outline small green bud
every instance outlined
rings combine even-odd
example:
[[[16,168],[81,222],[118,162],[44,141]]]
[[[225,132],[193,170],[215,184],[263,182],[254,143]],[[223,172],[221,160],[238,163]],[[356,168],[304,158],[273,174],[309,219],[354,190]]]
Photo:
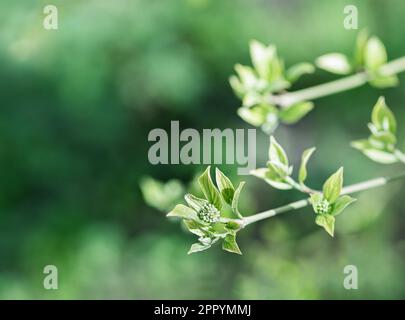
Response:
[[[331,208],[330,204],[329,203],[325,198],[317,203],[316,204],[314,209],[317,214],[326,214],[330,212]]]
[[[220,220],[220,213],[218,209],[213,205],[209,203],[205,203],[198,213],[198,217],[205,222],[210,223],[214,223]]]

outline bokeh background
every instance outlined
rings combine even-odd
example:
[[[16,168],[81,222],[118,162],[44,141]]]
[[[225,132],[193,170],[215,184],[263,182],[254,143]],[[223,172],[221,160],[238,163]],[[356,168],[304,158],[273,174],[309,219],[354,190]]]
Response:
[[[249,64],[248,41],[252,39],[276,44],[287,65],[303,61],[312,61],[321,54],[336,51],[351,54],[357,31],[343,29],[343,6],[354,3],[359,9],[359,26],[382,38],[392,59],[405,55],[404,28],[405,1],[399,0],[353,0],[347,1],[293,0],[177,0],[155,1],[144,0],[40,1],[4,0],[0,5],[0,299],[105,299],[110,298],[151,299],[316,299],[405,298],[405,229],[404,184],[400,182],[359,195],[359,201],[338,218],[334,240],[315,224],[310,208],[286,214],[252,226],[240,233],[238,240],[244,256],[231,255],[215,247],[203,253],[187,256],[187,251],[195,237],[183,231],[178,222],[165,219],[165,210],[181,199],[185,191],[195,188],[194,178],[205,167],[179,165],[154,166],[148,163],[148,132],[155,128],[170,128],[170,120],[179,120],[182,128],[251,128],[235,114],[240,102],[234,95],[227,81],[235,63]],[[377,165],[349,146],[349,141],[369,135],[366,126],[378,95],[385,95],[399,122],[402,147],[405,141],[405,75],[400,75],[401,86],[379,91],[368,86],[317,100],[315,109],[297,125],[279,128],[275,134],[297,166],[301,152],[314,144],[319,149],[311,161],[309,182],[317,187],[341,165],[345,166],[346,184],[400,171],[401,165]],[[250,214],[302,198],[296,191],[276,191],[257,178],[236,176],[236,166],[221,167],[235,182],[246,180],[247,186],[242,196],[242,212]],[[59,11],[59,30],[50,32],[42,28],[43,7],[47,4],[55,4]],[[59,271],[59,289],[47,291],[42,286],[44,265],[55,264]],[[343,289],[343,267],[350,263],[359,269],[359,290]],[[333,75],[318,70],[314,75],[303,77],[293,89],[298,89],[334,79]],[[258,130],[258,167],[265,164],[269,138]]]

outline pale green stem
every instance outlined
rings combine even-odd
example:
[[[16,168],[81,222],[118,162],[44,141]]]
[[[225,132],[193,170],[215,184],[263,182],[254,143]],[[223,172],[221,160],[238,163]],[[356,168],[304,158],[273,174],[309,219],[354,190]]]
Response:
[[[305,193],[314,193],[319,192],[319,191],[312,189],[303,184],[301,184],[297,182],[293,179],[291,177],[287,176],[284,180],[294,188],[299,191]]]
[[[305,101],[309,101],[326,96],[345,91],[362,86],[372,79],[367,72],[359,72],[359,73],[336,80],[327,83],[296,91],[283,93],[283,94],[273,96],[269,96],[269,103],[277,105],[283,108],[285,108],[297,103]],[[379,70],[379,74],[382,76],[391,76],[399,73],[405,71],[405,56],[391,61],[384,65]]]
[[[269,210],[249,216],[245,217],[241,220],[242,227],[244,227],[255,222],[269,218],[279,214],[293,210],[304,208],[310,204],[309,199],[310,198],[306,198],[274,209]],[[343,188],[341,194],[343,195],[350,194],[374,188],[386,185],[388,183],[396,180],[405,178],[405,171],[398,174],[388,177],[381,177],[369,180],[348,186]]]

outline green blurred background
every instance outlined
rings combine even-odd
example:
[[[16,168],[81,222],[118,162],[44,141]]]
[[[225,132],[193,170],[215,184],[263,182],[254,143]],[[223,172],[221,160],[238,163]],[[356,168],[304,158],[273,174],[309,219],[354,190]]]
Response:
[[[109,298],[154,299],[316,299],[405,298],[405,233],[404,182],[360,194],[358,202],[338,218],[334,240],[314,224],[313,214],[308,208],[253,225],[239,234],[239,243],[244,255],[238,256],[224,252],[218,247],[190,256],[185,253],[195,238],[181,229],[177,221],[169,221],[161,210],[172,205],[204,167],[179,165],[154,166],[148,163],[148,132],[154,128],[170,128],[170,120],[179,120],[182,128],[251,128],[235,114],[240,103],[227,83],[235,63],[249,64],[248,43],[250,39],[276,44],[287,65],[303,61],[312,61],[321,54],[336,51],[352,54],[357,31],[343,29],[343,6],[354,3],[359,9],[359,26],[382,38],[391,59],[405,55],[404,28],[405,1],[399,0],[353,0],[343,1],[297,0],[204,0],[28,1],[4,0],[0,5],[0,298],[99,299]],[[401,142],[405,142],[405,75],[400,75],[401,86],[379,91],[368,86],[317,100],[315,110],[297,125],[279,128],[275,133],[296,166],[303,149],[315,145],[319,149],[310,164],[310,183],[317,188],[338,166],[345,166],[345,180],[348,184],[400,170],[400,165],[376,165],[348,145],[350,140],[366,137],[371,109],[379,95],[385,95],[399,122]],[[247,180],[247,187],[242,195],[242,212],[250,214],[299,199],[303,196],[294,191],[276,191],[255,177],[237,177],[236,166],[221,167],[235,182]],[[47,4],[55,4],[59,11],[59,30],[50,32],[42,28],[43,7]],[[59,290],[43,289],[43,267],[50,264],[57,265],[59,272]],[[359,271],[359,290],[345,290],[343,268],[349,264],[356,265]],[[303,77],[293,89],[298,89],[334,79],[332,75],[318,70],[314,75]],[[258,166],[264,166],[267,157],[268,137],[258,130]],[[171,181],[167,188],[156,181]]]

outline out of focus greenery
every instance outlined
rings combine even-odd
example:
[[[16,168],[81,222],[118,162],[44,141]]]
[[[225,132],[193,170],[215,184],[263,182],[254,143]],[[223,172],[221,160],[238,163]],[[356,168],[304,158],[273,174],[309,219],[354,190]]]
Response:
[[[312,61],[321,54],[336,51],[351,54],[357,31],[343,29],[344,5],[353,4],[359,8],[359,26],[382,38],[391,59],[405,55],[403,24],[405,2],[401,0],[345,0],[337,1],[301,0],[175,0],[157,1],[141,0],[37,1],[5,0],[0,6],[0,298],[94,298],[169,298],[174,299],[213,298],[281,299],[286,298],[403,298],[405,294],[405,233],[404,184],[400,182],[359,195],[359,201],[339,218],[334,240],[316,226],[310,209],[293,212],[254,225],[241,232],[238,241],[244,256],[233,256],[216,248],[191,256],[185,255],[193,239],[162,212],[145,204],[140,187],[141,181],[156,189],[163,187],[143,178],[150,177],[164,182],[175,179],[187,186],[203,166],[168,165],[154,166],[148,163],[148,132],[154,128],[170,129],[170,120],[179,120],[182,128],[249,128],[235,113],[240,103],[227,83],[235,63],[249,64],[248,43],[250,39],[276,44],[288,65],[302,61]],[[385,95],[399,122],[401,141],[405,141],[405,77],[402,73],[398,88],[379,90],[365,87],[315,101],[316,108],[299,124],[278,129],[276,136],[297,164],[302,150],[315,144],[319,149],[311,164],[309,180],[315,187],[341,165],[345,166],[345,182],[351,183],[400,170],[400,165],[386,166],[375,164],[349,146],[349,142],[365,135],[371,110],[379,95]],[[250,214],[299,199],[303,196],[294,191],[276,191],[254,177],[237,177],[235,165],[220,168],[236,182],[246,180],[248,185],[242,196],[242,212]],[[59,10],[59,30],[47,31],[42,26],[43,6],[54,3]],[[59,290],[45,290],[42,285],[44,265],[55,264],[59,271]],[[356,265],[359,271],[359,290],[345,290],[343,268],[347,264]],[[303,77],[294,88],[302,88],[334,79],[333,75],[318,70],[314,75]],[[258,130],[258,167],[266,163],[268,138]],[[165,188],[176,199],[182,186]],[[170,205],[163,201],[158,208]]]

